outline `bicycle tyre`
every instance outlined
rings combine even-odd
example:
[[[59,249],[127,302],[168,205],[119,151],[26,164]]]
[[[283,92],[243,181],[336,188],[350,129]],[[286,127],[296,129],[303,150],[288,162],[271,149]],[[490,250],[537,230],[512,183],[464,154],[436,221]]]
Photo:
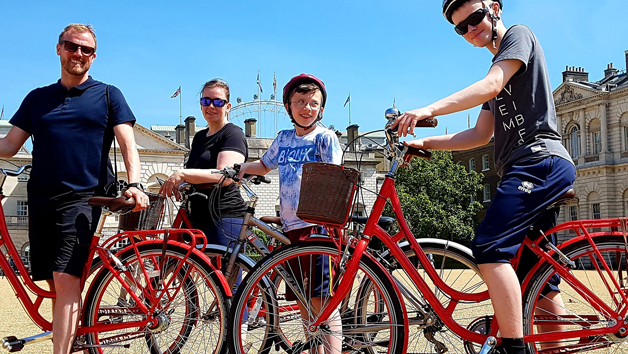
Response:
[[[601,329],[614,326],[618,318],[611,318],[610,314],[596,308],[590,301],[576,292],[575,288],[563,279],[559,286],[564,303],[562,307],[555,302],[557,310],[564,314],[546,311],[539,306],[539,300],[548,298],[543,293],[544,286],[556,271],[550,263],[544,263],[538,270],[523,293],[524,334],[528,335],[536,333],[558,331],[562,333],[582,329]],[[603,277],[595,268],[603,266],[602,261],[596,254],[587,240],[580,240],[561,250],[569,260],[575,262],[575,269],[570,271],[583,284],[593,290],[598,297],[614,310],[628,305],[621,298],[616,290],[609,288],[613,279],[606,272]],[[530,354],[553,347],[570,346],[569,353],[590,351],[616,353],[628,353],[627,322],[623,321],[624,332],[568,338],[560,342],[554,341],[527,343]],[[628,294],[628,287],[626,283],[626,248],[623,237],[619,235],[600,235],[593,239],[612,275],[619,283],[624,294]],[[548,326],[553,324],[549,321],[555,321],[554,325],[563,325],[553,329],[547,327],[543,329],[535,327],[543,325]]]
[[[408,274],[388,252],[384,252],[378,258],[383,258],[395,280],[403,283],[414,296],[422,300],[425,304],[417,303],[404,295],[404,301],[409,321],[408,335],[408,353],[440,353],[435,342],[442,343],[446,348],[448,353],[473,354],[479,353],[482,345],[462,339],[444,325],[435,313],[431,311],[433,324],[427,325],[427,320],[422,313],[426,310],[429,314],[431,309]],[[430,260],[442,280],[450,287],[461,292],[470,293],[480,293],[488,291],[470,249],[459,244],[444,240],[423,238],[416,240]],[[493,312],[491,303],[486,292],[486,297],[480,303],[458,301],[451,313],[452,318],[460,325],[481,334],[487,334],[490,330]],[[452,299],[435,285],[427,273],[423,269],[408,242],[403,242],[399,246],[440,301],[445,308],[451,305]],[[360,286],[360,294],[368,291],[371,285],[367,282],[363,282]],[[433,335],[433,340],[427,339],[426,335]]]
[[[130,249],[116,256],[129,270],[142,269],[148,274],[152,285],[157,274],[153,264],[165,264],[164,270],[165,278],[161,284],[166,284],[174,278],[157,308],[159,314],[153,317],[159,323],[150,328],[146,327],[124,328],[116,331],[87,333],[85,339],[91,353],[144,353],[149,352],[153,354],[174,353],[218,353],[226,351],[227,314],[230,302],[226,295],[218,276],[198,253],[192,252],[175,275],[174,266],[181,263],[187,252],[186,247],[169,244],[165,254],[166,260],[161,260],[163,250],[161,244],[146,243],[137,245],[141,267],[134,249]],[[140,312],[131,297],[120,299],[122,286],[110,271],[103,270],[95,277],[86,295],[83,322],[85,326],[142,320],[146,318],[146,314]],[[136,280],[138,298],[150,307],[150,300],[141,294],[143,290],[148,291],[144,272],[139,272],[140,276]],[[182,288],[177,291],[173,288],[180,284]],[[118,346],[100,346],[113,344]]]
[[[281,308],[294,308],[297,303],[284,301],[285,286],[278,289],[269,289],[269,274],[277,274],[277,265],[282,264],[290,274],[303,271],[300,257],[312,257],[319,255],[331,257],[331,265],[335,266],[339,257],[338,249],[334,243],[325,241],[306,241],[281,248],[260,261],[244,280],[235,296],[230,313],[230,318],[236,328],[228,333],[229,353],[257,353],[286,352],[290,353],[307,352],[307,347],[301,346],[307,342],[303,329],[303,321],[298,311],[296,316],[292,315],[292,322],[282,321],[280,326],[276,313],[281,314]],[[356,283],[352,291],[356,291],[361,277],[369,277],[378,290],[377,294],[382,300],[386,310],[384,314],[363,312],[361,318],[342,319],[343,352],[354,350],[360,351],[369,346],[375,346],[383,353],[402,353],[405,337],[403,313],[400,302],[396,299],[397,295],[384,270],[368,257],[363,257],[360,261]],[[242,323],[242,317],[246,310],[251,313],[250,303],[261,303],[260,308],[253,308],[253,312],[264,313],[264,322],[258,321],[252,326],[246,322]],[[323,331],[319,330],[312,335],[313,341],[320,344],[325,341]],[[287,260],[295,259],[301,269],[291,269]],[[368,333],[370,342],[364,342],[365,332]],[[375,319],[376,317],[381,323],[367,322]],[[281,334],[286,340],[276,340]],[[371,330],[366,330],[369,325]]]

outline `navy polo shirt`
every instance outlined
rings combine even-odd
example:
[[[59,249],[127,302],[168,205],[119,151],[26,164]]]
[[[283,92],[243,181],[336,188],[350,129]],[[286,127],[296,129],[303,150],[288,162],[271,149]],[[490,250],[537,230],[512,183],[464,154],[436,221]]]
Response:
[[[69,90],[62,86],[60,82],[33,90],[28,94],[15,114],[9,122],[33,136],[32,169],[28,187],[29,195],[35,193],[40,196],[50,197],[75,192],[92,192],[102,195],[106,186],[114,180],[109,155],[114,134],[113,126],[128,122],[134,124],[135,118],[119,88],[109,85],[110,110],[107,105],[106,92],[107,84],[94,80],[90,76],[86,82]]]

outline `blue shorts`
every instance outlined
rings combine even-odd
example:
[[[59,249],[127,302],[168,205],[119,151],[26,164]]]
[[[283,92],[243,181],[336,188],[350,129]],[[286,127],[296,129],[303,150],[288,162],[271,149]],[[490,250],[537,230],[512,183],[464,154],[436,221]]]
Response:
[[[511,260],[532,228],[537,230],[529,237],[537,237],[540,229],[545,231],[556,224],[558,210],[547,211],[547,207],[557,198],[571,188],[575,178],[575,168],[572,163],[559,157],[551,156],[540,160],[519,162],[510,167],[504,175],[493,200],[487,211],[486,216],[478,228],[471,247],[477,264],[494,263],[506,263]],[[524,254],[517,271],[520,276],[525,276],[530,269],[536,262],[536,257],[530,257]]]
[[[223,218],[213,223],[209,222],[198,226],[193,223],[193,227],[199,228],[206,236],[208,244],[215,244],[229,247],[231,242],[237,241],[243,221],[243,219],[237,218]],[[242,269],[240,269],[233,289],[235,291],[241,282],[242,278]],[[223,263],[223,266],[226,266],[226,259]]]

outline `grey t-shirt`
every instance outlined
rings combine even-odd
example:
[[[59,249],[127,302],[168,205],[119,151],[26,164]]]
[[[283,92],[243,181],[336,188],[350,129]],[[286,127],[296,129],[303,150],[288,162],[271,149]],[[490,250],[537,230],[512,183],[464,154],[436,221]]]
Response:
[[[571,158],[561,142],[561,138],[557,128],[557,124],[555,108],[543,50],[536,37],[528,27],[521,25],[515,25],[508,29],[502,40],[499,50],[493,59],[493,63],[510,59],[516,59],[523,63],[520,69],[507,83],[501,93],[483,105],[482,109],[491,111],[494,117],[495,153],[495,162],[498,174],[502,176],[511,165],[520,160],[540,159],[549,156],[558,156],[572,162]]]

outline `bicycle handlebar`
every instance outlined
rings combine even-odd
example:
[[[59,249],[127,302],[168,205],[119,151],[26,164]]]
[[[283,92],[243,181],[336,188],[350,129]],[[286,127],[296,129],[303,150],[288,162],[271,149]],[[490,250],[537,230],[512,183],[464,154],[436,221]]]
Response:
[[[27,170],[33,167],[32,166],[31,164],[27,164],[22,166],[17,170],[18,171],[4,169],[0,168],[0,173],[4,174],[8,176],[14,177],[18,176],[23,173]]]

